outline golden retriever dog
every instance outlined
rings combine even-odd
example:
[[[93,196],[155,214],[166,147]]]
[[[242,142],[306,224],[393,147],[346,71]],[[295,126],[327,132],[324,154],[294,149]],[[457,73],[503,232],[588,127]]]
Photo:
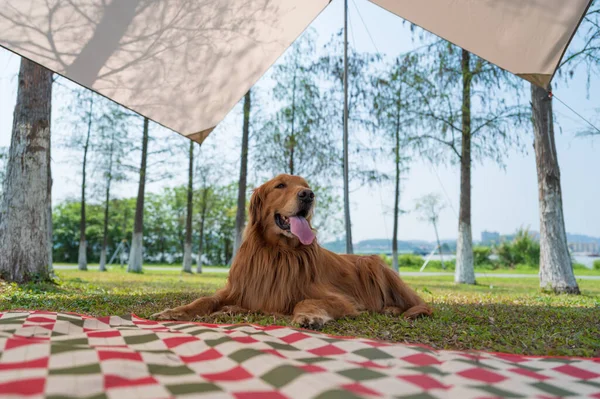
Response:
[[[243,241],[232,264],[226,285],[212,296],[200,298],[189,304],[165,310],[151,317],[162,320],[188,320],[215,313],[234,313],[257,312],[269,314],[291,315],[293,324],[312,329],[319,329],[330,320],[358,314],[367,311],[403,316],[409,318],[432,314],[432,309],[377,256],[337,255],[318,245],[311,223],[316,197],[302,177],[282,174],[267,182],[255,190],[250,200],[248,223],[244,232]]]

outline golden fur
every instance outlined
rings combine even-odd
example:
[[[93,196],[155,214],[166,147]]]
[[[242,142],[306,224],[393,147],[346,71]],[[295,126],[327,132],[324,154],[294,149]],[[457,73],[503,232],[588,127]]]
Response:
[[[188,320],[217,312],[258,312],[293,316],[293,322],[303,327],[320,328],[329,320],[356,315],[362,311],[385,313],[412,318],[422,315],[431,315],[432,309],[377,256],[338,255],[320,247],[315,239],[310,245],[304,245],[289,231],[284,230],[275,223],[276,214],[290,217],[302,212],[309,224],[314,210],[312,201],[308,204],[299,200],[299,193],[303,191],[312,194],[305,180],[298,176],[280,175],[256,189],[250,200],[248,225],[245,230],[242,244],[233,262],[226,286],[218,291],[213,296],[201,298],[189,304],[155,314],[155,318],[173,320]]]

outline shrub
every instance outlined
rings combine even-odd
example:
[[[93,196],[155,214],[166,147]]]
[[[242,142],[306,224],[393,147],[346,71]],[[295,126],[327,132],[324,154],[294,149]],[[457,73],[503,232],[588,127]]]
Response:
[[[481,246],[477,246],[473,248],[474,261],[474,265],[477,267],[480,266],[484,266],[488,265],[492,263],[489,257],[491,255],[492,251],[493,250],[489,247]]]
[[[495,251],[498,257],[498,261],[501,266],[508,267],[515,267],[516,263],[513,256],[512,245],[510,242],[504,241],[498,246],[496,246]]]
[[[392,267],[392,257],[388,256],[384,254],[381,254],[379,255],[385,264],[386,264],[390,267]]]
[[[408,254],[403,254],[398,257],[398,262],[400,267],[420,267],[423,265],[424,261],[423,257],[419,256],[420,255]]]
[[[442,266],[441,261],[437,260],[433,260],[429,262],[426,268],[426,270],[453,271],[455,270],[455,260],[450,260],[445,258],[444,263],[445,269],[442,268]]]
[[[540,251],[540,247],[538,242],[534,240],[527,230],[522,229],[518,231],[516,236],[513,241],[509,242],[505,241],[500,246],[496,247],[496,251],[499,263],[504,266],[514,268],[516,265],[521,264],[529,265],[532,267],[539,267]]]
[[[593,263],[593,269],[596,270],[600,270],[600,260],[595,260]]]
[[[413,254],[403,254],[398,256],[398,263],[400,268],[421,268],[425,261],[425,259],[421,256]],[[427,265],[426,270],[440,270],[453,271],[455,268],[455,260],[449,260],[445,258],[444,263],[445,269],[442,268],[441,260],[431,260]],[[392,257],[384,254],[379,254],[380,258],[390,267],[392,267]]]
[[[589,268],[583,264],[574,262],[573,265],[573,270],[588,270]]]

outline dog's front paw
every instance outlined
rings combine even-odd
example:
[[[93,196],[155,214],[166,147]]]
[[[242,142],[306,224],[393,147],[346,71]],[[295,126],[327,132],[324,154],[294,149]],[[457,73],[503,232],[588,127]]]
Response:
[[[172,321],[188,321],[192,320],[193,316],[189,315],[186,311],[178,309],[167,309],[163,311],[152,315],[151,314],[150,318],[155,320]]]
[[[305,328],[313,330],[321,330],[323,327],[331,318],[323,315],[319,315],[307,314],[301,313],[294,316],[292,322],[302,328]]]

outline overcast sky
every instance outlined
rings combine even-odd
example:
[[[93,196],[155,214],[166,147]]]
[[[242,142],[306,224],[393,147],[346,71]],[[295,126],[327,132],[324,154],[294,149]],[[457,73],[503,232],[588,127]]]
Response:
[[[488,230],[511,233],[521,226],[539,230],[536,172],[531,133],[527,132],[523,140],[527,145],[527,154],[513,153],[507,154],[506,169],[502,170],[493,161],[475,165],[472,175],[472,218],[474,239],[479,239],[481,231]],[[600,236],[600,136],[596,139],[576,137],[576,133],[587,127],[584,122],[555,100],[554,109],[560,128],[557,132],[557,150],[561,171],[565,219],[568,232]],[[414,47],[408,27],[397,17],[364,0],[350,0],[350,43],[360,51],[381,52],[391,57],[410,50]],[[415,161],[404,182],[401,203],[403,209],[412,210],[416,198],[431,192],[439,193],[451,204],[440,217],[440,235],[444,238],[456,238],[459,189],[458,166],[432,166],[426,162]],[[391,235],[393,223],[391,217],[393,185],[371,188],[355,187],[351,197],[352,207],[353,235],[355,241],[374,238],[385,238]],[[20,58],[0,48],[0,146],[9,146]],[[592,78],[588,99],[585,74],[579,73],[568,85],[557,80],[554,90],[555,95],[586,117],[600,124],[600,103],[595,93],[600,93],[600,79]],[[207,140],[207,145],[214,148],[233,163],[239,160],[239,133],[241,126],[238,106]],[[77,196],[79,178],[67,162],[69,156],[65,151],[53,149],[54,203]],[[343,26],[342,0],[335,0],[312,24],[321,40],[326,40]],[[418,219],[414,213],[408,213],[400,218],[399,239],[433,239],[433,230]],[[186,170],[183,166],[177,179],[150,185],[151,192],[165,186],[185,181]],[[121,186],[118,191],[121,196],[135,195],[137,185],[133,182]],[[55,98],[53,118],[62,105],[61,98]],[[154,134],[175,134],[153,125]],[[376,49],[363,24],[363,19],[376,45]],[[54,140],[65,132],[53,131]]]

